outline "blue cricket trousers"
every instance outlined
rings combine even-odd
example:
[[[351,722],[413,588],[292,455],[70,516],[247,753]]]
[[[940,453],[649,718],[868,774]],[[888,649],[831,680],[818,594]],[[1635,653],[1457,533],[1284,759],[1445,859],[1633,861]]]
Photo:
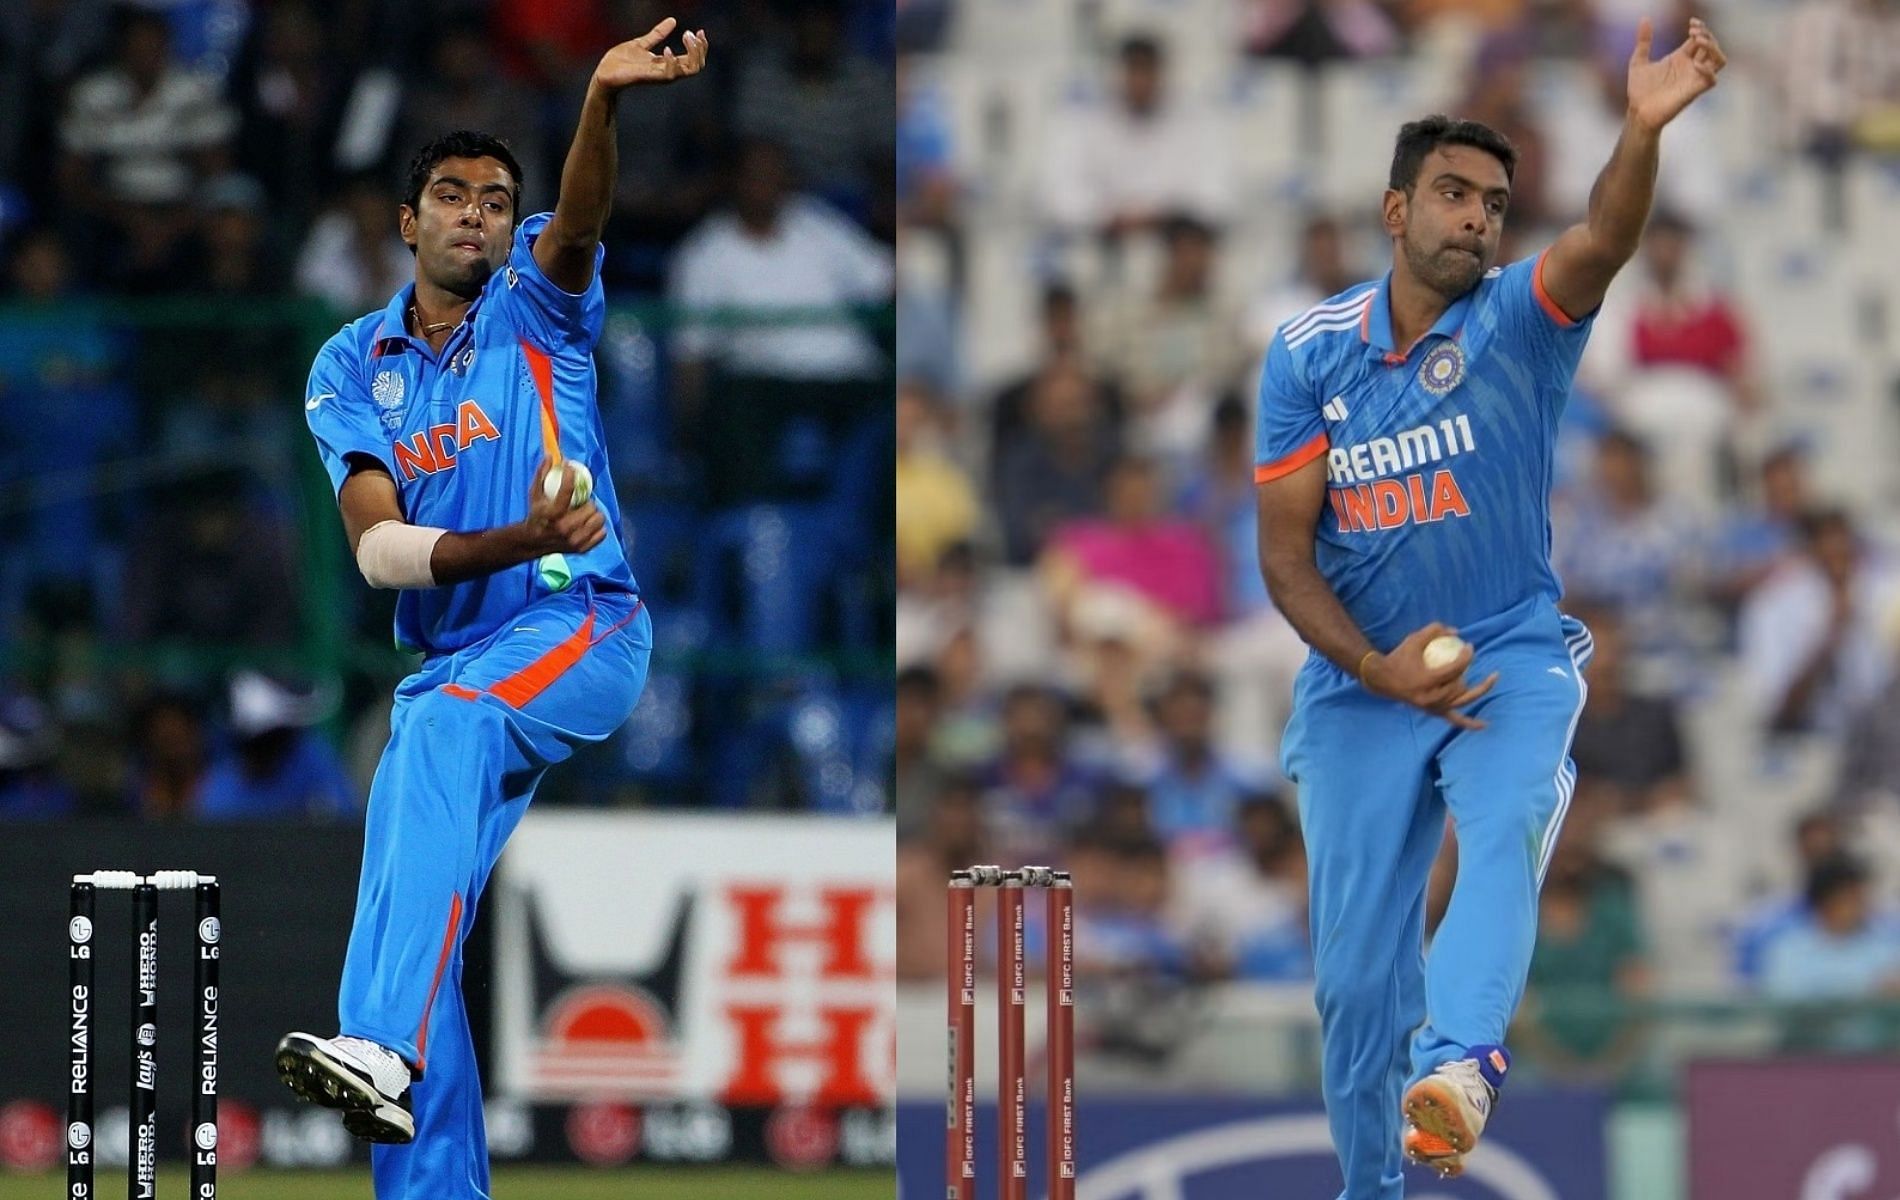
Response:
[[[375,776],[368,804],[364,859],[339,1000],[340,1031],[391,1047],[424,1073],[411,1087],[417,1138],[407,1146],[376,1145],[371,1154],[378,1200],[487,1200],[489,1179],[482,1090],[461,990],[461,950],[487,879],[547,768],[566,759],[579,745],[605,739],[628,718],[644,686],[652,642],[652,624],[639,598],[625,592],[597,590],[584,581],[572,589],[534,601],[503,629],[465,649],[430,659],[396,691],[391,737]]]
[[[1583,671],[1592,651],[1588,629],[1541,598],[1458,630],[1475,649],[1468,680],[1501,673],[1495,688],[1467,711],[1488,723],[1482,731],[1462,731],[1443,719],[1374,695],[1329,661],[1314,653],[1296,681],[1294,713],[1284,738],[1284,770],[1296,783],[1309,868],[1310,922],[1322,1040],[1322,1085],[1332,1136],[1346,1182],[1340,1200],[1396,1200],[1403,1195],[1400,1101],[1405,1087],[1476,1045],[1501,1044],[1523,992],[1536,935],[1538,894],[1576,779],[1569,749],[1586,694]],[[1460,863],[1450,905],[1426,957],[1423,942],[1426,885],[1449,811],[1456,825]]]

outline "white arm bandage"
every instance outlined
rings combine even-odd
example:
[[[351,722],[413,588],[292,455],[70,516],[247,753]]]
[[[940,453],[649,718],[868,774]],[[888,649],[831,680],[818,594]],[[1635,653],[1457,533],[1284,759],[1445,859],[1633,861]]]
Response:
[[[416,589],[436,586],[431,566],[431,556],[435,544],[447,531],[440,528],[416,526],[391,518],[374,525],[360,537],[357,550],[357,561],[364,578],[372,587],[391,589]]]

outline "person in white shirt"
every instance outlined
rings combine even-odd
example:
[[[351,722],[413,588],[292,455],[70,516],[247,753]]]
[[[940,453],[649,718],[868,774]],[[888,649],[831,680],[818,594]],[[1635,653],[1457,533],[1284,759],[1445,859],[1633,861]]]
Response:
[[[890,301],[895,272],[891,252],[829,205],[793,191],[790,165],[782,148],[763,140],[746,142],[737,154],[732,209],[709,216],[685,240],[673,264],[669,300],[688,315],[674,338],[682,396],[690,404],[701,394],[709,367],[734,375],[834,382],[876,379],[886,368],[886,357],[862,322],[843,309]],[[811,321],[747,325],[711,315],[723,309],[774,310],[840,310]],[[693,321],[695,312],[713,319]]]
[[[1159,40],[1135,34],[1120,45],[1117,97],[1113,104],[1059,112],[1051,121],[1044,184],[1045,217],[1064,232],[1120,235],[1147,229],[1171,213],[1187,213],[1211,225],[1222,225],[1232,212],[1231,152],[1216,116],[1169,94],[1164,51]]]
[[[1740,650],[1745,676],[1759,707],[1765,733],[1842,732],[1854,715],[1878,698],[1893,675],[1892,630],[1900,616],[1900,570],[1861,541],[1849,517],[1841,510],[1823,510],[1806,515],[1801,522],[1804,555],[1777,571],[1748,597],[1740,615]]]

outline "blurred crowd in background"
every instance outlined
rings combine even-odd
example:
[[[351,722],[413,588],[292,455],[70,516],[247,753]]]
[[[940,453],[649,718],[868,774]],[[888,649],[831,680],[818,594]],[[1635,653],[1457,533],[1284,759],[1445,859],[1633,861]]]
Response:
[[[1900,678],[1900,566],[1894,558],[1898,290],[1882,266],[1900,166],[1900,10],[1851,0],[1653,6],[1637,0],[1254,0],[1250,2],[902,0],[898,7],[898,733],[899,893],[907,913],[940,912],[947,870],[970,862],[1053,863],[1076,872],[1080,968],[1095,979],[1170,988],[1225,981],[1298,984],[1310,977],[1297,799],[1278,769],[1278,742],[1305,647],[1269,601],[1256,567],[1253,414],[1260,359],[1276,326],[1391,264],[1376,216],[1398,124],[1436,110],[1479,119],[1508,134],[1520,151],[1501,263],[1534,253],[1578,218],[1615,140],[1636,19],[1656,16],[1658,56],[1701,14],[1732,58],[1719,87],[1666,133],[1655,218],[1599,318],[1563,421],[1553,547],[1567,607],[1595,630],[1598,648],[1575,744],[1577,791],[1547,884],[1520,1041],[1530,1068],[1614,1075],[1643,1050],[1627,1000],[1748,996],[1819,1002],[1900,994]],[[941,920],[905,922],[899,971],[918,982],[942,975]],[[1862,1045],[1892,1028],[1859,1020],[1806,1025],[1807,1044]],[[1454,829],[1428,894],[1435,922],[1457,871]]]
[[[407,162],[421,144],[456,127],[502,135],[524,165],[524,215],[550,209],[587,80],[602,53],[670,16],[711,36],[712,66],[690,85],[628,93],[618,107],[619,171],[604,274],[611,314],[598,351],[602,409],[634,566],[660,638],[644,703],[623,732],[543,791],[548,801],[879,811],[889,805],[890,459],[893,16],[871,0],[332,0],[21,0],[0,10],[0,553],[0,819],[119,814],[154,820],[270,816],[354,819],[386,732],[389,687],[411,664],[389,650],[393,595],[370,593],[352,567],[298,407],[313,352],[343,322],[384,306],[414,271],[396,224]]]

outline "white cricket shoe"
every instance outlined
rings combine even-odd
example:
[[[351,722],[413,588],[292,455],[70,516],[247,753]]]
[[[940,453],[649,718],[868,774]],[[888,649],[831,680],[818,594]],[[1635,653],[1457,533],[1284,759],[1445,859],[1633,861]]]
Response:
[[[299,1097],[325,1107],[342,1111],[344,1128],[357,1137],[376,1143],[406,1144],[414,1140],[415,1126],[409,1091],[412,1076],[408,1064],[396,1053],[372,1041],[355,1037],[324,1038],[294,1031],[280,1040],[275,1060],[279,1076]]]
[[[1403,1099],[1403,1112],[1408,1122],[1403,1141],[1406,1155],[1413,1161],[1438,1171],[1442,1177],[1453,1177],[1463,1171],[1463,1158],[1476,1146],[1496,1100],[1497,1092],[1483,1076],[1477,1059],[1461,1059],[1440,1064],[1432,1074],[1411,1085]]]

